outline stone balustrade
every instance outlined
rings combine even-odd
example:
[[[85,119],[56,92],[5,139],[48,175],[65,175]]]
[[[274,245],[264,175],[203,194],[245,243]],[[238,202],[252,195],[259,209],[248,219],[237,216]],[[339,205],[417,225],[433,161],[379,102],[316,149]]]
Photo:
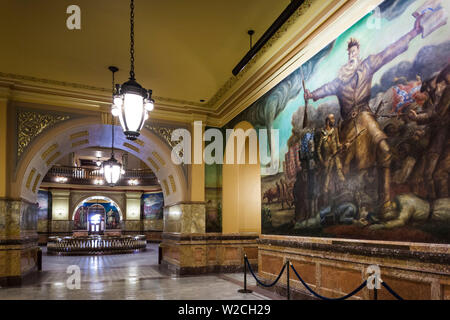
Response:
[[[98,236],[76,237],[49,237],[47,245],[47,250],[48,254],[73,255],[109,254],[131,253],[137,251],[145,250],[146,246],[146,238],[143,234],[136,236]]]

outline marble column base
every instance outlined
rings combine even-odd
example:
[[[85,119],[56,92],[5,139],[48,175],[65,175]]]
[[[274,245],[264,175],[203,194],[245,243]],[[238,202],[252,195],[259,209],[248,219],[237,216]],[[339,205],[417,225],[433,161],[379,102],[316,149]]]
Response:
[[[252,266],[256,271],[258,253],[256,240],[258,239],[258,234],[233,234],[211,233],[194,234],[176,233],[168,233],[164,232],[162,236],[163,240],[160,245],[162,249],[162,260],[161,264],[163,268],[171,273],[179,275],[213,273],[238,272],[243,270],[243,256],[246,254]]]
[[[0,199],[0,286],[15,286],[21,284],[24,278],[37,271],[37,253],[39,249],[38,245],[37,224],[37,205],[20,200]]]

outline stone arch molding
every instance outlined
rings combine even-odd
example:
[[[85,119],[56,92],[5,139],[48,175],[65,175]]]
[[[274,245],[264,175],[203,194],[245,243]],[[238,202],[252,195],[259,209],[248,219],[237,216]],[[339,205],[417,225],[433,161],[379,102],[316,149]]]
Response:
[[[12,193],[16,196],[35,204],[37,197],[37,192],[44,177],[53,164],[59,159],[72,152],[95,146],[107,148],[111,147],[111,126],[99,123],[99,118],[85,118],[81,119],[70,120],[56,126],[35,139],[19,162],[12,185]],[[152,169],[160,182],[164,195],[165,204],[170,205],[187,200],[187,182],[181,166],[174,164],[171,160],[171,149],[166,145],[155,135],[146,129],[142,130],[138,140],[132,141],[126,139],[120,126],[115,126],[114,132],[115,136],[115,148],[127,151],[143,161],[146,165]]]

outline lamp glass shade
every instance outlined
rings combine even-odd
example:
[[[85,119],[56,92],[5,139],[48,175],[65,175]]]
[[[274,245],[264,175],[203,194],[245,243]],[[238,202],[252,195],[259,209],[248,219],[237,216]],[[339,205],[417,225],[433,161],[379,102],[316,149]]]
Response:
[[[139,95],[132,93],[125,93],[123,102],[122,111],[119,117],[122,127],[126,131],[135,132],[139,132],[142,128],[144,122],[143,119],[145,110],[144,105],[143,97]]]
[[[145,109],[148,111],[152,111],[154,108],[154,103],[151,99],[149,102],[148,100],[145,104]]]
[[[120,178],[121,174],[121,171],[122,167],[114,157],[113,157],[107,161],[106,160],[103,164],[103,174],[105,179],[108,184],[112,185],[117,183]]]
[[[113,106],[112,104],[111,112],[114,117],[118,117],[120,114],[120,109],[114,104]]]

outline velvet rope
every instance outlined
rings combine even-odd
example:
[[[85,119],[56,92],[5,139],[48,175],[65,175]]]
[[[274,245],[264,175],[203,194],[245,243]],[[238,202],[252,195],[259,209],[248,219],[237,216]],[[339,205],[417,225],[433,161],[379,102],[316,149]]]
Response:
[[[283,266],[283,267],[280,272],[278,276],[273,283],[269,284],[266,284],[260,281],[254,273],[248,260],[247,257],[244,257],[245,261],[247,264],[251,273],[257,282],[261,285],[265,287],[271,287],[275,285],[279,280],[285,269],[286,265],[285,263]]]
[[[382,284],[393,296],[399,300],[405,300],[401,297],[391,288],[384,282],[382,282]]]
[[[367,280],[366,280],[358,287],[350,293],[342,297],[336,298],[330,298],[322,296],[312,290],[300,276],[297,272],[292,264],[290,264],[292,269],[296,275],[305,287],[315,296],[321,299],[326,300],[344,300],[354,295],[361,290],[366,286]]]

